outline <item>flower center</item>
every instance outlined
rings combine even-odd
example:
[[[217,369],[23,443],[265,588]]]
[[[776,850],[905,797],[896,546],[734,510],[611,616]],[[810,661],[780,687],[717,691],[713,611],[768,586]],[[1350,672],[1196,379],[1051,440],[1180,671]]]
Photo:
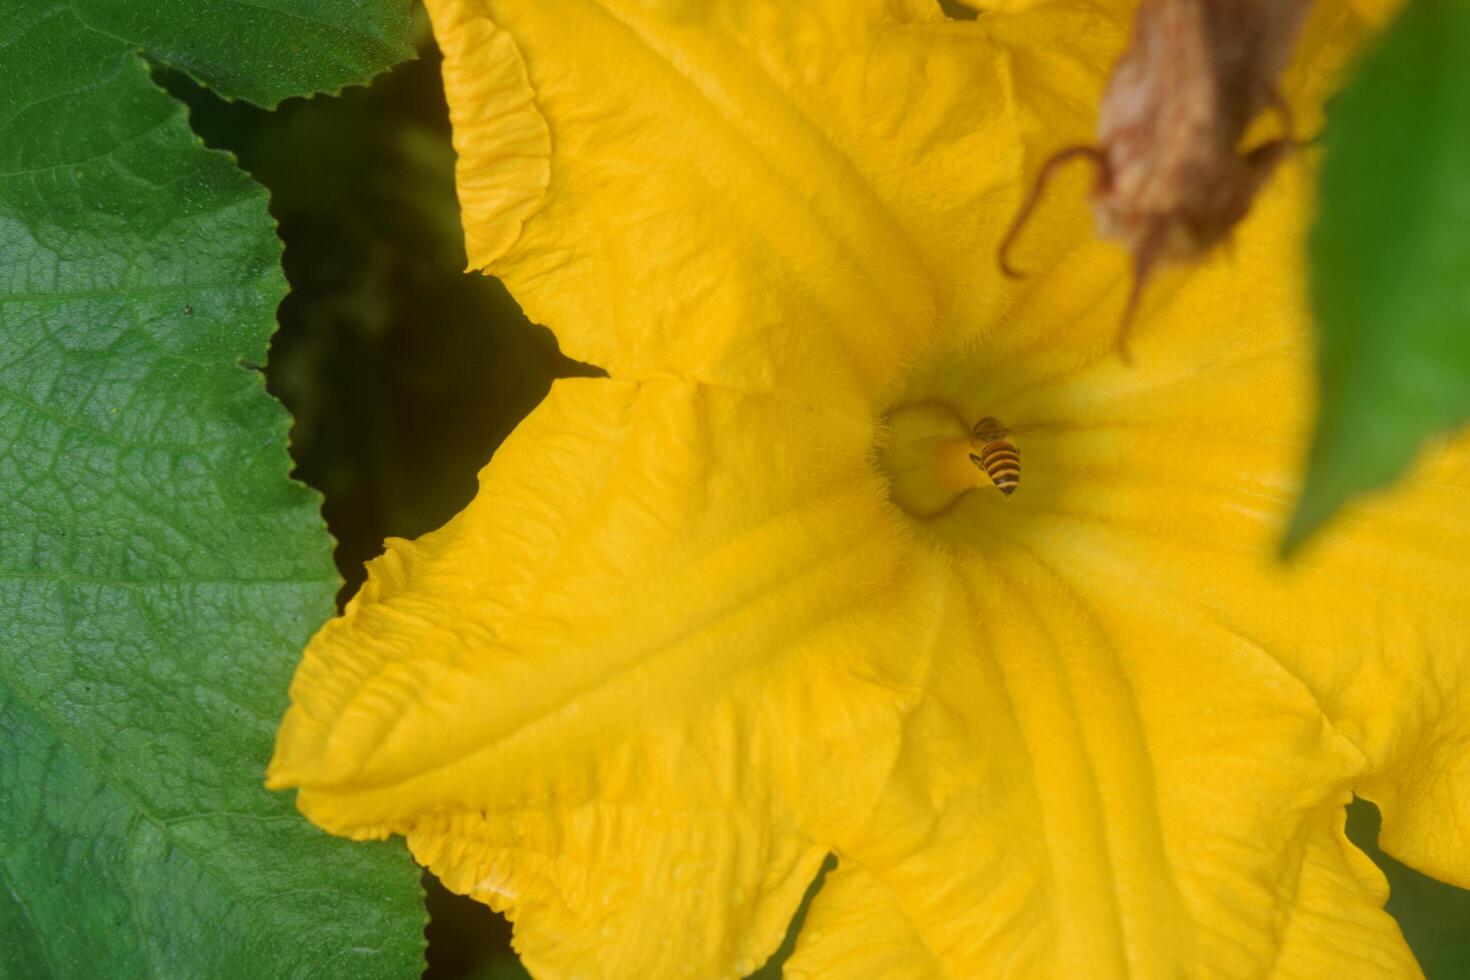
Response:
[[[1008,499],[1016,490],[1021,480],[1020,453],[1004,424],[991,415],[969,424],[949,402],[934,400],[902,404],[887,414],[888,441],[879,451],[879,461],[889,474],[892,499],[903,509],[917,517],[935,517],[951,509],[963,494],[976,489],[993,488]]]
[[[919,363],[882,413],[874,460],[887,478],[891,502],[910,516],[917,532],[948,545],[988,552],[1025,540],[1043,540],[1064,532],[1067,516],[1094,508],[1097,493],[1109,490],[1097,480],[1115,470],[1126,452],[1122,439],[1125,429],[1101,423],[1099,415],[1112,400],[1112,390],[1078,378],[1074,363],[1050,363],[1031,350],[985,344],[938,351],[929,359]]]

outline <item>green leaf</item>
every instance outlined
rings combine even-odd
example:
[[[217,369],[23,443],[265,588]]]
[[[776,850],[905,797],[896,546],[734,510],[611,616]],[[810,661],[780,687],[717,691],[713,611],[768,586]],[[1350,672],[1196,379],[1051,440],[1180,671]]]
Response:
[[[147,50],[150,59],[181,68],[223,95],[271,106],[288,97],[341,89],[345,84],[358,84],[395,63],[413,57],[406,0],[71,0],[65,5],[93,33],[127,39],[130,45]],[[39,0],[7,0],[20,7],[35,6]]]
[[[384,46],[325,42],[267,4],[0,0],[0,338],[0,977],[347,977],[413,975],[421,968],[423,914],[417,872],[400,845],[355,845],[326,837],[297,816],[290,800],[260,785],[292,669],[306,637],[330,614],[337,580],[315,496],[288,479],[287,415],[266,393],[259,372],[285,285],[264,191],[190,132],[182,106],[155,87],[140,51],[196,69],[231,93],[262,99],[361,80],[404,48],[408,20],[402,0],[275,0],[276,9],[310,10],[315,22],[384,26]],[[277,75],[278,62],[295,49],[307,64]]]
[[[1312,294],[1319,326],[1321,404],[1307,482],[1287,536],[1287,548],[1297,545],[1352,496],[1387,484],[1406,469],[1428,437],[1452,429],[1470,419],[1470,101],[1470,4],[1460,0],[1412,0],[1366,60],[1334,105],[1326,132],[1327,151],[1320,183],[1320,217],[1311,239]]]

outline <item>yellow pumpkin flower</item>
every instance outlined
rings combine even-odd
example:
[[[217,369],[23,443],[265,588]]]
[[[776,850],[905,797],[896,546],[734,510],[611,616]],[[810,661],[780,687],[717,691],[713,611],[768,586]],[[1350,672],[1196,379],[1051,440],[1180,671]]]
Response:
[[[1131,13],[1122,2],[1041,1],[952,22],[923,0],[429,0],[445,63],[471,264],[497,274],[570,355],[605,367],[610,377],[561,381],[486,466],[475,502],[438,532],[389,545],[344,615],[319,632],[299,669],[269,775],[323,829],[361,839],[398,834],[445,883],[510,915],[524,961],[538,977],[713,978],[749,974],[773,952],[824,857],[837,857],[785,967],[787,977],[1407,977],[1418,970],[1385,903],[1385,878],[1344,836],[1344,806],[1355,792],[1381,805],[1385,849],[1435,877],[1470,886],[1470,714],[1464,710],[1470,642],[1470,453],[1447,448],[1397,490],[1355,508],[1294,564],[1274,563],[1279,534],[1299,483],[1313,395],[1300,253],[1311,174],[1297,161],[1273,178],[1228,253],[1154,282],[1134,331],[1131,368],[1110,353],[1127,286],[1126,256],[1093,240],[1079,172],[1057,185],[1016,256],[1034,275],[1017,286],[997,275],[995,247],[1042,158],[1090,133],[1105,75],[1122,46]],[[1352,4],[1322,0],[1285,86],[1308,133],[1361,28]],[[969,459],[982,418],[1000,422],[1022,458],[1020,486],[1006,498]]]

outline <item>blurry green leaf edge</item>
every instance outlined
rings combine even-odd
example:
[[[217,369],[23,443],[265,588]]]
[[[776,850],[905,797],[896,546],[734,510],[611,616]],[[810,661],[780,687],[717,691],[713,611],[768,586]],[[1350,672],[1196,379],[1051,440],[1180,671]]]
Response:
[[[1283,553],[1291,555],[1354,497],[1391,485],[1410,465],[1428,441],[1470,420],[1470,305],[1464,300],[1470,276],[1470,184],[1470,126],[1470,5],[1456,0],[1411,0],[1368,52],[1330,110],[1319,195],[1319,217],[1310,239],[1311,295],[1317,322],[1320,405],[1305,486],[1283,540]]]

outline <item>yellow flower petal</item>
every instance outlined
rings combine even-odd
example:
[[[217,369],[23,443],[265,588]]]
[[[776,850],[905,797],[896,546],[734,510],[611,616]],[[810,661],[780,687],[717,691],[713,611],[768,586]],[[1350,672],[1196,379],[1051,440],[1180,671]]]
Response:
[[[752,969],[774,950],[829,841],[861,818],[897,750],[902,703],[918,695],[918,681],[900,659],[893,676],[861,654],[875,638],[898,652],[902,641],[885,622],[885,594],[898,577],[899,526],[865,457],[872,428],[808,405],[683,382],[563,381],[494,458],[475,503],[442,530],[413,543],[394,541],[345,615],[315,638],[298,673],[270,775],[272,786],[301,785],[299,805],[318,825],[354,837],[406,834],[415,853],[448,883],[520,919],[518,943],[529,965],[551,976],[711,976]],[[813,670],[812,651],[838,651]]]
[[[446,90],[455,93],[449,105],[457,152],[456,183],[472,267],[483,266],[498,258],[519,239],[525,220],[540,205],[550,180],[552,145],[548,126],[537,105],[524,62],[513,38],[467,4],[439,7],[437,37],[444,56],[443,75]]]
[[[455,116],[461,187],[470,191],[497,180],[491,169],[515,149],[504,146],[507,123],[496,107],[533,105],[550,134],[550,188],[508,252],[498,248],[508,215],[486,223],[472,195],[465,216],[472,265],[486,267],[504,280],[533,319],[556,326],[563,351],[629,378],[674,371],[747,388],[792,382],[798,364],[819,365],[834,381],[876,390],[892,377],[894,359],[924,336],[933,305],[926,273],[888,212],[852,165],[783,89],[782,80],[735,32],[797,23],[805,37],[822,37],[821,58],[836,60],[870,20],[856,14],[879,4],[797,4],[800,15],[777,16],[778,6],[692,6],[687,16],[666,18],[655,3],[625,2],[500,3],[495,0],[436,0],[428,5],[446,54],[446,85]],[[815,83],[824,65],[799,66]],[[507,82],[487,100],[487,79]]]
[[[471,263],[502,277],[533,319],[553,326],[565,351],[628,379],[672,372],[744,387],[855,387],[871,398],[933,337],[937,317],[957,317],[975,329],[998,319],[1010,288],[997,273],[995,246],[1024,189],[1019,178],[1057,139],[1087,138],[1104,65],[1123,42],[1117,18],[1066,10],[956,24],[920,0],[656,3],[622,0],[507,3],[500,0],[432,0],[428,5],[446,55],[445,79],[454,120]],[[1030,250],[1059,248],[1080,230],[1039,225]],[[545,167],[551,172],[545,196],[527,217],[525,193]],[[1031,89],[1035,104],[1021,107],[1016,92]],[[503,186],[504,210],[487,206]]]
[[[894,980],[925,980],[944,975],[944,968],[907,917],[905,909],[881,880],[847,858],[827,875],[799,935],[797,947],[782,969],[783,980],[801,980],[879,977]]]
[[[1330,721],[1366,754],[1373,777],[1355,788],[1385,805],[1384,842],[1392,853],[1447,880],[1470,884],[1470,857],[1461,828],[1470,826],[1470,807],[1446,805],[1464,788],[1470,720],[1455,707],[1465,675],[1470,581],[1462,566],[1470,544],[1470,459],[1465,444],[1432,460],[1396,491],[1357,508],[1304,561],[1282,570],[1273,565],[1274,548],[1300,480],[1312,403],[1310,361],[1298,247],[1308,176],[1299,171],[1283,175],[1243,228],[1236,252],[1173,282],[1140,331],[1138,371],[1100,357],[1085,368],[1045,339],[1044,330],[1106,335],[1106,317],[1093,314],[1058,320],[1054,306],[1017,310],[1014,334],[1034,337],[1030,350],[992,355],[1005,364],[1027,366],[1005,377],[1004,390],[975,384],[962,398],[1037,432],[1022,442],[1030,494],[1011,509],[1007,533],[1057,564],[1104,604],[1140,606],[1144,600],[1189,610],[1218,629],[1221,641],[1271,657],[1314,693]],[[962,526],[986,500],[978,495],[946,518]]]
[[[492,460],[471,508],[419,543],[393,542],[345,616],[319,633],[300,668],[270,774],[321,827],[357,837],[400,834],[447,883],[511,914],[525,961],[542,976],[645,977],[746,974],[769,955],[824,853],[840,861],[815,903],[790,968],[817,976],[1406,976],[1416,968],[1383,903],[1383,878],[1342,836],[1342,806],[1356,790],[1382,803],[1388,849],[1450,880],[1470,881],[1464,712],[1470,481],[1464,450],[1444,453],[1403,490],[1361,508],[1293,568],[1274,565],[1274,544],[1298,480],[1310,407],[1308,338],[1297,265],[1307,177],[1299,166],[1272,183],[1228,256],[1160,280],[1141,312],[1131,369],[1106,356],[1122,300],[1121,256],[1089,243],[1081,199],[1059,201],[1027,239],[1038,275],[1019,295],[998,286],[992,249],[1037,158],[1089,116],[1122,29],[1104,10],[1056,3],[953,25],[904,4],[437,0],[465,169],[497,158],[492,115],[475,116],[476,83],[487,79],[521,124],[531,103],[552,145],[545,195],[526,211],[490,204],[476,253],[580,356],[608,365],[617,380],[562,382]],[[1022,454],[1024,479],[1012,499],[980,486],[915,517],[889,502],[878,465],[887,409],[920,401],[947,407],[960,434],[985,415],[1004,420]],[[1328,18],[1303,41],[1340,58],[1342,23]],[[1314,60],[1296,69],[1308,87],[1329,74]]]
[[[968,964],[1011,964],[1019,975],[1261,975],[1320,976],[1324,964],[1356,976],[1409,975],[1413,968],[1395,928],[1380,910],[1383,893],[1339,834],[1346,789],[1368,764],[1358,749],[1322,719],[1316,697],[1260,649],[1240,643],[1208,620],[1176,613],[1114,570],[1124,596],[1095,590],[1084,565],[1073,582],[1020,549],[996,548],[1000,573],[967,572],[968,620],[985,627],[981,641],[936,655],[929,700],[910,716],[906,748],[916,756],[897,764],[894,797],[876,810],[871,831],[838,851],[881,877],[928,953],[946,966],[934,975],[970,975]],[[820,898],[809,928],[823,933]],[[863,948],[852,932],[833,941]],[[935,630],[959,638],[961,629]]]
[[[863,462],[868,426],[797,403],[681,382],[563,381],[489,467],[475,505],[419,545],[396,543],[346,617],[320,634],[302,667],[272,773],[274,783],[302,785],[301,806],[321,826],[356,837],[398,832],[443,880],[517,918],[519,949],[539,975],[631,977],[747,973],[773,950],[806,882],[829,847],[842,861],[815,904],[791,968],[815,976],[867,976],[876,962],[907,976],[971,976],[1004,962],[1024,976],[1316,976],[1328,968],[1358,976],[1411,976],[1412,960],[1382,906],[1382,881],[1341,836],[1342,803],[1371,760],[1323,714],[1319,695],[1270,653],[1240,637],[1205,607],[1139,576],[1186,573],[1183,559],[1118,551],[1105,579],[1069,538],[1104,531],[1081,509],[1059,520],[1040,488],[1042,526],[1017,496],[1009,529],[977,517],[987,549],[967,554],[901,534]],[[1264,572],[1253,572],[1240,607],[1280,601]],[[1157,507],[1186,504],[1198,490],[1166,481],[1152,499]]]
[[[1021,548],[997,545],[996,561],[959,561],[953,568],[947,619],[916,635],[944,637],[947,647],[927,653],[927,696],[906,717],[904,747],[886,790],[861,833],[837,844],[840,865],[816,900],[789,968],[813,977],[862,977],[870,958],[923,977],[990,975],[1099,977],[1413,975],[1413,962],[1394,923],[1382,911],[1382,878],[1342,836],[1342,805],[1364,764],[1362,753],[1326,721],[1313,694],[1261,650],[1232,643],[1226,631],[1155,606],[1147,591],[1137,589],[1129,602],[1092,599],[1087,569],[1064,570]],[[858,870],[844,890],[843,868]]]
[[[1287,920],[1282,931],[1281,946],[1272,975],[1287,980],[1308,980],[1345,973],[1355,976],[1421,977],[1417,963],[1404,943],[1398,925],[1381,908],[1388,895],[1387,883],[1379,869],[1347,839],[1344,828],[1346,814],[1340,807],[1319,813],[1315,825],[1308,826],[1294,913]]]

